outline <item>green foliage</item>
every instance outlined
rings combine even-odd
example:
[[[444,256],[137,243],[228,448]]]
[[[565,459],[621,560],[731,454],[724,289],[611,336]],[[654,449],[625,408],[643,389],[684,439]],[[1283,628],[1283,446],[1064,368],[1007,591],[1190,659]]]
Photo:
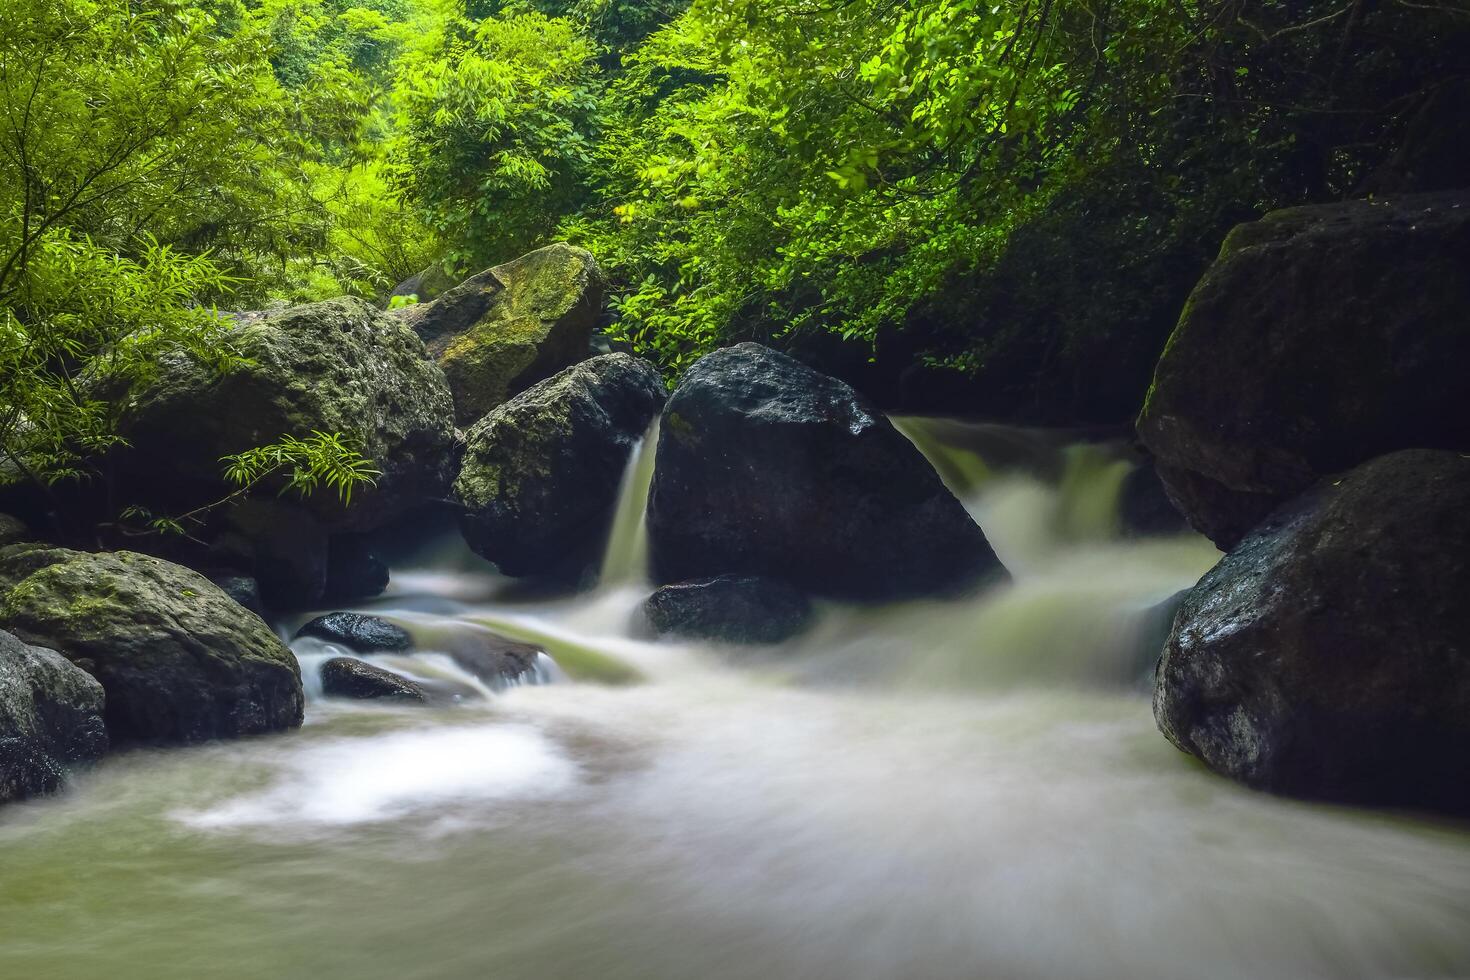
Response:
[[[280,492],[295,491],[304,499],[322,486],[335,491],[343,506],[350,504],[354,488],[360,485],[372,485],[381,472],[339,433],[325,433],[314,430],[305,440],[283,434],[278,442],[224,458],[226,477],[243,492],[271,476],[284,473],[285,479]]]
[[[449,18],[404,56],[395,94],[398,130],[390,155],[392,177],[402,192],[419,205],[431,225],[450,246],[446,257],[460,269],[477,268],[518,255],[543,243],[562,217],[577,207],[592,154],[598,106],[596,47],[574,24],[532,11],[474,21],[461,17]]]
[[[219,319],[210,308],[190,304],[194,296],[225,292],[233,281],[206,257],[187,257],[149,238],[140,242],[137,260],[122,257],[89,241],[54,230],[30,245],[24,279],[17,288],[25,297],[23,305],[0,308],[0,451],[9,467],[0,471],[0,479],[27,479],[46,484],[95,476],[92,461],[121,442],[115,427],[122,405],[116,394],[148,381],[164,359],[188,353],[222,373],[240,362]]]

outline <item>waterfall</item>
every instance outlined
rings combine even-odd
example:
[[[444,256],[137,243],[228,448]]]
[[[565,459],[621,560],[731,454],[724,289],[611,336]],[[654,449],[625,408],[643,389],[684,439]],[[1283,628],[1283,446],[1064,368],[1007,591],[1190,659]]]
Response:
[[[599,582],[603,587],[635,584],[647,579],[648,545],[646,518],[646,508],[653,476],[660,422],[656,416],[648,431],[634,446],[620,484],[613,522],[600,571]]]

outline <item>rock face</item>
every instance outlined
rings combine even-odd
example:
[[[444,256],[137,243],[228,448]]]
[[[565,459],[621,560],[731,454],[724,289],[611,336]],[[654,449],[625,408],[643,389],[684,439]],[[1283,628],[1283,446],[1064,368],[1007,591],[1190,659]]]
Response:
[[[29,540],[32,536],[30,529],[24,522],[8,514],[0,513],[0,548]]]
[[[1137,428],[1141,439],[1155,456],[1171,497],[1192,524],[1227,550],[1272,509],[1322,476],[1396,449],[1416,447],[1470,449],[1470,386],[1463,380],[1470,342],[1464,319],[1470,295],[1470,193],[1457,192],[1288,209],[1236,228],[1224,243],[1220,257],[1198,284],[1161,359]]]
[[[800,633],[809,625],[813,612],[809,599],[802,593],[780,582],[755,576],[727,575],[709,579],[664,586],[656,590],[645,602],[644,611],[650,623],[658,634],[737,643],[779,643]]]
[[[1276,512],[1218,564],[1184,599],[1158,669],[1154,711],[1161,730],[1176,746],[1248,785],[1280,793],[1361,803],[1441,807],[1462,813],[1470,809],[1470,564],[1470,458],[1446,451],[1409,450],[1383,456],[1319,485]]]
[[[470,547],[512,576],[557,571],[599,554],[607,536],[621,481],[635,443],[644,434],[664,401],[665,390],[656,370],[645,361],[617,352],[582,362],[536,385],[489,413],[467,433],[464,460],[453,492],[464,508],[460,526]]]
[[[128,552],[89,554],[52,549],[7,556],[2,562],[20,564],[25,577],[0,576],[9,585],[0,596],[0,624],[27,643],[53,648],[101,682],[106,694],[106,726],[116,742],[183,743],[277,731],[300,725],[304,699],[296,660],[259,617],[241,607],[201,575],[159,559]]]
[[[367,700],[380,699],[421,703],[427,700],[424,690],[414,682],[379,667],[348,657],[335,657],[324,662],[320,669],[323,691],[327,696]]]
[[[351,612],[334,612],[313,619],[297,630],[296,637],[313,637],[347,646],[359,652],[390,651],[399,652],[411,649],[414,644],[412,636],[401,627],[377,617]]]
[[[587,251],[560,243],[545,247],[476,275],[430,302],[405,307],[395,312],[422,337],[441,366],[453,392],[456,423],[467,426],[510,397],[588,355],[592,331],[603,304],[604,277]]]
[[[27,645],[9,633],[0,631],[0,803],[57,790],[69,769],[95,761],[105,752],[109,744],[103,720],[104,693],[101,684],[53,650]]]
[[[177,509],[215,499],[223,492],[220,457],[279,440],[283,434],[304,438],[315,431],[344,433],[381,472],[374,487],[359,487],[348,510],[329,491],[314,493],[307,506],[328,530],[369,528],[424,500],[442,496],[451,475],[452,402],[441,371],[426,356],[422,343],[399,319],[347,297],[265,313],[238,314],[230,340],[249,363],[221,377],[189,358],[177,357],[165,362],[156,381],[130,396],[119,429],[133,447],[119,458],[126,500]]]
[[[747,343],[717,351],[698,361],[683,379],[663,411],[648,517],[651,552],[657,582],[669,583],[729,574],[754,574],[783,580],[812,595],[847,599],[882,600],[950,592],[1004,572],[980,530],[916,448],[888,420],[846,384],[759,345]]]
[[[323,598],[330,602],[343,602],[380,595],[386,588],[391,577],[388,567],[362,535],[343,534],[332,537],[328,547],[326,585]]]

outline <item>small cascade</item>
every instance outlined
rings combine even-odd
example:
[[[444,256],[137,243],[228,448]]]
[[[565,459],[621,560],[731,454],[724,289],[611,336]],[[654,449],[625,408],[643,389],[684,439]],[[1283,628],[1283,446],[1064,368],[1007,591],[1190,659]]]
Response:
[[[599,583],[603,588],[641,583],[647,577],[648,547],[646,508],[653,477],[659,430],[659,421],[656,416],[649,429],[634,447],[620,485],[614,518],[600,571]]]

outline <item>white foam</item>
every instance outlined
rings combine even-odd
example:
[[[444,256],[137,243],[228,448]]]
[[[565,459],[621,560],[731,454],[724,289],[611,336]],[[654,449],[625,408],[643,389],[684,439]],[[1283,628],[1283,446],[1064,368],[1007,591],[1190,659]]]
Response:
[[[499,724],[392,732],[376,736],[336,739],[304,748],[285,760],[280,776],[264,790],[240,796],[202,810],[175,814],[181,822],[199,829],[226,829],[265,826],[283,830],[293,826],[340,826],[393,820],[429,809],[442,813],[446,805],[545,798],[564,792],[577,782],[577,767],[546,737],[526,726]]]

